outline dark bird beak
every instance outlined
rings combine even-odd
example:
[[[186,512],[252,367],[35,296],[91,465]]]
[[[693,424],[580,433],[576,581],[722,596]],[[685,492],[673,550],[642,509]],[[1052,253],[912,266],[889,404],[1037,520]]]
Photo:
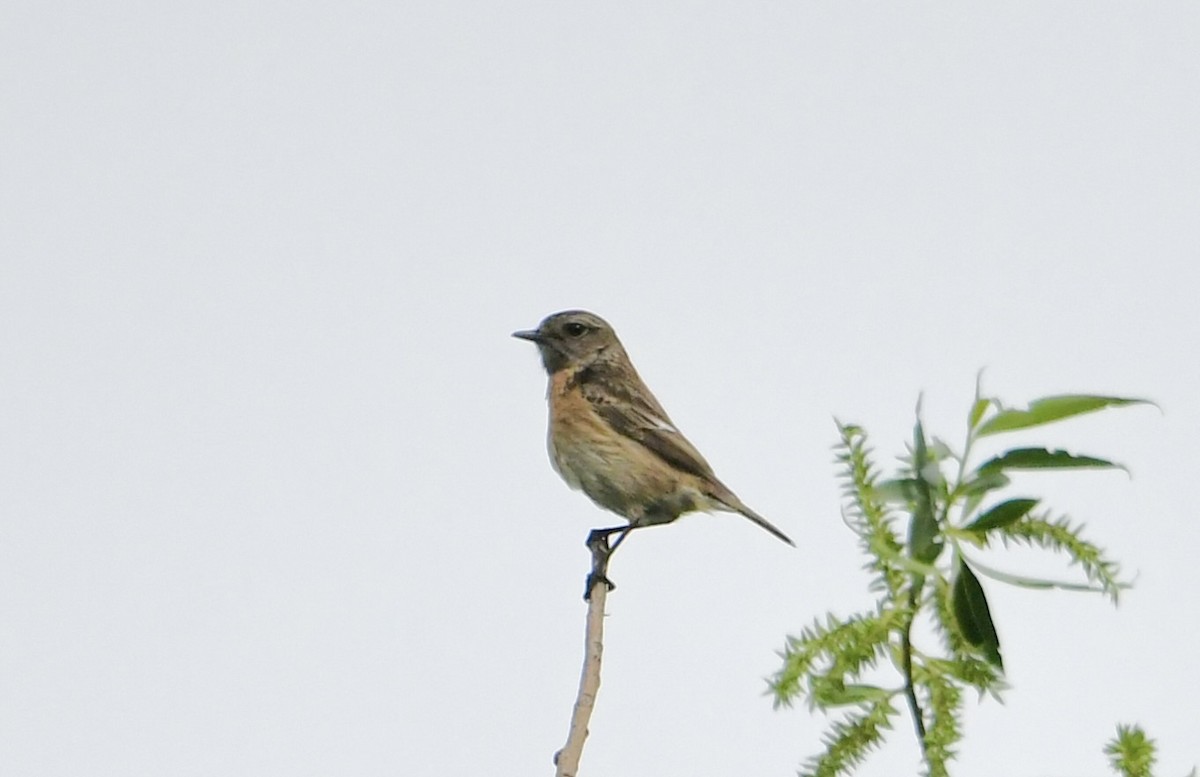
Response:
[[[530,341],[535,343],[539,343],[543,342],[543,336],[536,330],[523,330],[512,333],[513,337]]]

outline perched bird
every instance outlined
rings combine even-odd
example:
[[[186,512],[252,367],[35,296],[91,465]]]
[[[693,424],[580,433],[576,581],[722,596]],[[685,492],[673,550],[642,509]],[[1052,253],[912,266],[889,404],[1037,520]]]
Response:
[[[625,518],[630,525],[599,531],[608,533],[675,521],[682,514],[695,511],[738,512],[788,544],[795,544],[781,531],[742,502],[715,474],[705,459],[679,431],[640,378],[611,325],[592,313],[576,310],[556,313],[546,318],[535,330],[513,332],[513,336],[536,343],[549,378],[549,455],[554,468],[571,488],[582,491],[596,504]]]

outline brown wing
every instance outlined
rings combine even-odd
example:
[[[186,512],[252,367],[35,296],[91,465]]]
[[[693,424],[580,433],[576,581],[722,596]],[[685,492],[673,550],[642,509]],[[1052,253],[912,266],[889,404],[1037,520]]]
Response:
[[[617,374],[593,366],[582,371],[573,378],[581,389],[583,395],[600,418],[621,434],[636,441],[679,470],[693,474],[706,481],[708,494],[731,510],[743,515],[789,545],[794,545],[793,541],[775,526],[749,508],[715,476],[709,464],[695,448],[676,428],[658,402],[634,373],[619,378]]]
[[[661,406],[636,375],[619,380],[615,374],[592,368],[581,372],[578,378],[584,396],[599,416],[616,431],[638,442],[667,462],[679,469],[718,484],[711,467],[699,452],[675,427]]]

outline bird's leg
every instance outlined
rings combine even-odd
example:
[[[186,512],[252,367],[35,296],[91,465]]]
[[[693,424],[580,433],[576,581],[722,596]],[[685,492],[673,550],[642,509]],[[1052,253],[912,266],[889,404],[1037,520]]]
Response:
[[[631,519],[628,526],[602,530],[607,533],[615,533],[619,531],[619,535],[609,548],[610,557],[626,538],[632,530],[671,522],[679,516],[652,509],[645,509]]]
[[[593,530],[589,533],[586,544],[592,554],[593,560],[592,569],[586,580],[584,600],[589,600],[594,586],[598,584],[605,584],[610,591],[615,589],[615,585],[607,576],[607,569],[609,560],[612,554],[631,528],[631,526],[618,526]],[[608,538],[615,533],[621,533],[614,544],[609,545]]]
[[[678,516],[651,510],[641,510],[629,518],[628,525],[591,530],[586,543],[593,555],[593,568],[587,579],[584,599],[589,600],[593,586],[601,582],[608,586],[610,591],[615,589],[615,584],[606,577],[608,563],[612,555],[634,529],[670,522]],[[611,534],[617,534],[616,540],[609,544],[608,539]]]
[[[628,526],[620,528],[618,536],[609,548],[608,554],[611,556],[634,528],[638,527],[632,524]]]

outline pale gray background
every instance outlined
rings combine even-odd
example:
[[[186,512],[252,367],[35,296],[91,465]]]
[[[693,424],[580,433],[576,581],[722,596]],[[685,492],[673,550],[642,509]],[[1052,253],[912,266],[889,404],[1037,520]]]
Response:
[[[1020,481],[1082,520],[1139,580],[1118,611],[1096,597],[989,587],[1013,686],[1006,705],[972,706],[957,774],[983,776],[1104,774],[1101,747],[1119,721],[1141,721],[1163,744],[1163,775],[1181,774],[1200,758],[1195,482],[1200,450],[1200,13],[1194,3],[816,4],[809,3],[9,2],[0,16],[0,765],[3,775],[545,775],[563,739],[580,666],[586,529],[611,521],[552,474],[544,452],[544,380],[532,347],[507,336],[559,308],[588,307],[611,319],[672,416],[745,500],[799,540],[793,551],[737,516],[696,516],[633,538],[614,565],[604,684],[583,765],[593,775],[787,775],[814,750],[825,721],[802,708],[775,713],[762,692],[784,638],[829,609],[843,614],[870,607],[854,539],[841,523],[831,455],[834,415],[869,427],[885,462],[900,451],[922,390],[930,429],[957,441],[978,368],[988,390],[1014,402],[1077,389],[1150,396],[1165,408],[1118,411],[1020,438],[1121,458],[1135,474],[1085,473]],[[895,745],[874,757],[865,775],[913,774],[917,766],[908,722],[901,719]]]

